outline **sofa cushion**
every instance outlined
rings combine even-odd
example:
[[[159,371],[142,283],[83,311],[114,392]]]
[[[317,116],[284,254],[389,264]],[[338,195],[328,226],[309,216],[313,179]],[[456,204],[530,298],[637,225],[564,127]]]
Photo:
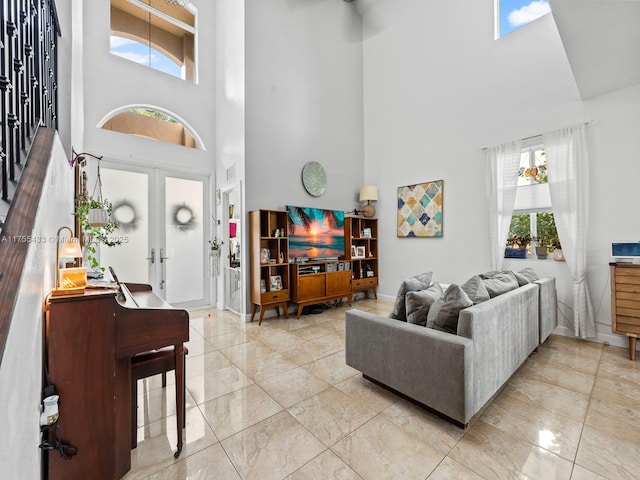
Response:
[[[433,283],[430,287],[424,290],[414,291],[406,293],[406,312],[407,322],[409,323],[426,326],[428,311],[435,301],[442,297],[443,291],[439,283]]]
[[[486,301],[490,299],[489,293],[482,279],[479,275],[475,275],[466,281],[461,287],[465,292],[474,304],[480,303]]]
[[[427,317],[427,327],[446,332],[456,334],[459,314],[462,309],[472,306],[473,302],[459,285],[451,284],[440,299],[436,300],[429,310]]]
[[[498,270],[493,270],[486,272],[485,272],[478,275],[483,279],[487,279],[491,278],[497,274],[500,273]]]
[[[529,283],[531,283],[539,279],[538,275],[536,273],[531,267],[520,270],[517,274],[527,279]]]
[[[406,312],[405,297],[407,292],[427,289],[431,285],[432,272],[427,272],[417,276],[406,279],[400,285],[394,305],[389,317],[406,322]]]
[[[531,283],[529,279],[524,275],[518,272],[513,272],[513,273],[515,276],[519,286],[523,286],[528,284]]]
[[[502,271],[490,278],[483,279],[483,281],[491,299],[499,295],[518,288],[519,286],[518,281],[512,271]]]

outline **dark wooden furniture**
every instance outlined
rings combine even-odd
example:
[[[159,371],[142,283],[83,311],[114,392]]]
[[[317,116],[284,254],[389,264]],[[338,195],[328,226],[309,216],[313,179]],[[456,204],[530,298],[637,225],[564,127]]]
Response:
[[[176,407],[182,402],[183,408],[183,416],[185,409],[185,389],[183,388],[182,393],[178,387],[178,371],[175,364],[175,351],[174,347],[167,347],[149,351],[134,355],[131,359],[131,449],[137,448],[137,405],[138,395],[137,384],[138,380],[161,374],[162,388],[166,388],[166,372],[174,370],[176,377]],[[185,427],[184,422],[180,425],[180,417],[176,413],[178,445],[182,444],[182,431]],[[189,350],[185,346],[184,351],[185,360]],[[182,401],[177,397],[182,394]],[[176,456],[179,455],[181,448],[179,448]]]
[[[635,264],[615,263],[610,263],[611,305],[612,333],[625,334],[629,340],[629,356],[631,360],[635,360],[636,350],[636,341],[640,333],[640,265]]]
[[[279,316],[279,308],[282,307],[288,319],[288,303],[290,296],[288,238],[288,231],[287,212],[275,210],[257,210],[249,213],[250,257],[250,287],[252,307],[251,321],[260,308],[259,326],[263,319],[265,308],[275,308]],[[280,289],[272,288],[272,277],[280,276]]]
[[[119,479],[130,469],[131,425],[131,356],[138,353],[173,345],[177,375],[176,388],[184,388],[184,344],[189,338],[189,319],[187,311],[173,308],[147,288],[137,285],[131,285],[132,292],[124,285],[121,293],[111,290],[87,290],[84,294],[65,297],[48,297],[46,303],[45,335],[46,357],[50,379],[60,396],[59,407],[58,433],[62,443],[76,447],[78,453],[70,460],[64,460],[54,453],[49,455],[48,472],[50,480],[84,478]],[[184,425],[183,399],[176,410],[179,424]],[[177,450],[182,448],[181,434]]]
[[[308,262],[300,264],[291,264],[291,300],[298,305],[297,318],[300,318],[304,306],[321,303],[332,300],[346,298],[351,306],[353,296],[352,287],[351,270],[345,268],[348,262],[334,260],[330,261]]]
[[[376,290],[379,283],[378,250],[378,223],[377,219],[368,218],[357,216],[345,217],[345,236],[346,258],[351,263],[352,277],[352,292],[363,291],[368,295],[368,290],[372,291],[374,298],[378,298]]]

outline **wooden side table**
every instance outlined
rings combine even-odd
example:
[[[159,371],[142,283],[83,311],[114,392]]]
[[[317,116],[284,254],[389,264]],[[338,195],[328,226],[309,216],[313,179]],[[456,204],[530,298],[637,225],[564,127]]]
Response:
[[[629,340],[629,356],[631,360],[635,360],[636,352],[636,340],[640,334],[640,265],[636,264],[632,264],[610,263],[611,303],[612,333],[625,334]]]

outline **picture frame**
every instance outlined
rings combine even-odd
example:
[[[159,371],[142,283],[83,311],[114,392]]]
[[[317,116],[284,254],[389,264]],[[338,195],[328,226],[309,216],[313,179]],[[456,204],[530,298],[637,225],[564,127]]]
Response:
[[[357,246],[356,249],[356,257],[360,258],[364,258],[365,256],[365,246]]]
[[[261,279],[260,282],[260,292],[262,293],[266,293],[266,283],[265,279]]]
[[[372,238],[372,235],[371,228],[363,228],[362,233],[362,237],[365,238]]]
[[[434,237],[438,238],[443,236],[443,180],[436,180],[402,187],[398,187],[397,212],[397,237]]]
[[[270,278],[270,291],[275,291],[282,290],[283,288],[282,279],[280,275],[272,275]]]
[[[261,248],[260,251],[260,262],[261,264],[265,264],[269,263],[270,257],[270,250],[267,248]]]
[[[357,257],[357,247],[354,245],[352,245],[351,248],[351,257],[353,258]]]

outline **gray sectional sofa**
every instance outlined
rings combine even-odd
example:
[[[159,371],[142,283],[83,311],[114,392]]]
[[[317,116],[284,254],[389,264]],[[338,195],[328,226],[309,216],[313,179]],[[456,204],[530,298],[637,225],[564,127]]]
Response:
[[[550,278],[533,279],[528,283],[458,311],[456,334],[354,309],[346,311],[346,364],[364,373],[368,378],[403,394],[444,415],[465,428],[469,421],[501,388],[526,359],[553,330],[557,323],[555,278]]]

